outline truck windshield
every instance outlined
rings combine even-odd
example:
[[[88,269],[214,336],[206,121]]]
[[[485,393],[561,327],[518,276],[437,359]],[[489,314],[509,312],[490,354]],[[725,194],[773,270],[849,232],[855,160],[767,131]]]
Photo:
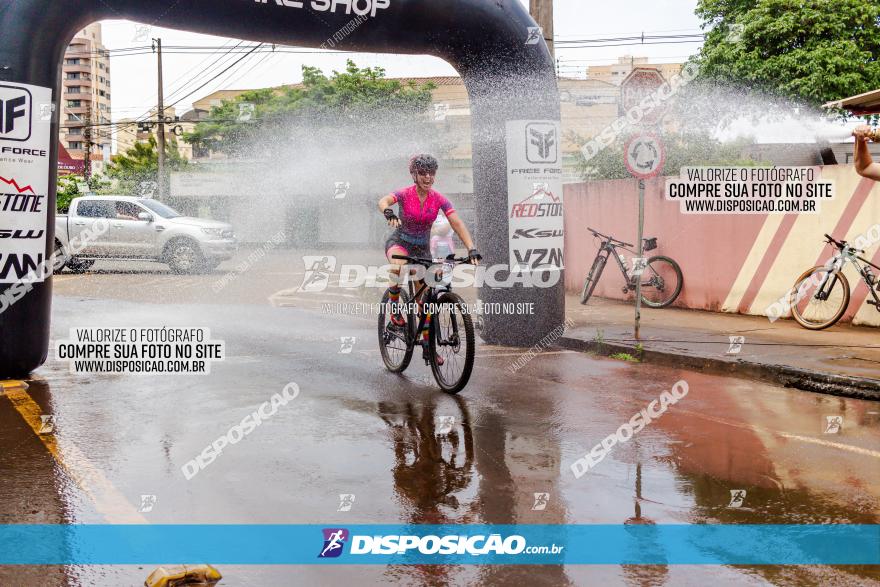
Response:
[[[137,202],[164,218],[173,218],[182,216],[182,215],[170,207],[155,200],[149,199],[141,199]]]

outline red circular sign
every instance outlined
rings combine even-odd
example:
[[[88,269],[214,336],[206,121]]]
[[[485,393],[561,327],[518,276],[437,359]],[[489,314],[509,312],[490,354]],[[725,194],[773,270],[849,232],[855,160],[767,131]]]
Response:
[[[650,95],[654,94],[666,81],[659,70],[652,68],[634,68],[621,84],[620,111],[620,116],[626,116],[627,112],[639,107],[643,100]],[[666,110],[666,106],[659,100],[654,100],[653,105],[646,108],[640,108],[641,116],[640,123],[646,125],[653,125],[659,123]]]
[[[630,174],[639,179],[648,179],[659,175],[663,169],[666,157],[665,148],[660,138],[651,133],[640,133],[631,137],[626,143],[624,149],[624,159],[625,165]]]

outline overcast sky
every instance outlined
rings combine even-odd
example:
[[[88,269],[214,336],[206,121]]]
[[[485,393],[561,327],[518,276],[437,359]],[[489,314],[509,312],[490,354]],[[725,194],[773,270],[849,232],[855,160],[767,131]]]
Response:
[[[555,33],[558,40],[584,39],[645,33],[696,33],[700,31],[700,21],[694,14],[696,0],[555,0]],[[216,90],[269,87],[301,81],[301,66],[305,64],[320,67],[326,72],[344,68],[346,59],[352,58],[360,66],[383,66],[390,77],[442,75],[455,75],[453,68],[439,58],[380,54],[335,54],[328,52],[302,55],[254,55],[176,106],[178,115],[190,109],[192,102]],[[154,55],[111,57],[112,116],[114,120],[140,116],[157,103],[156,60]],[[650,57],[661,62],[681,61],[699,49],[699,42],[625,47],[594,47],[582,49],[557,49],[557,56],[564,61],[563,75],[581,74],[587,65],[613,63],[618,56],[629,54]],[[128,21],[112,20],[102,22],[104,44],[109,50],[149,45],[151,37],[160,37],[164,45],[200,45],[221,46],[230,40],[224,37],[215,37],[156,27],[147,32],[139,31],[136,24]],[[212,74],[193,84],[189,81],[218,56],[167,54],[163,58],[166,105],[172,103],[208,79]],[[184,92],[172,93],[186,85]]]

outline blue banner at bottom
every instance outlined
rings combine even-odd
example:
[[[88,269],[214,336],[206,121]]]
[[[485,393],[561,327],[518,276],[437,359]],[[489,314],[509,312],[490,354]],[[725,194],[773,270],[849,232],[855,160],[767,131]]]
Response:
[[[28,565],[151,564],[182,564],[191,563],[275,565],[290,564],[657,564],[736,565],[880,565],[880,526],[874,525],[338,525],[0,525],[0,564]]]

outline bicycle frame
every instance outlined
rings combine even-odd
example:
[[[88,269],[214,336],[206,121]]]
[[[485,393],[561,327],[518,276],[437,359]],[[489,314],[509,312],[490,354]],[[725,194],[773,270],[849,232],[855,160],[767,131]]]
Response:
[[[622,245],[616,245],[609,241],[604,241],[597,256],[605,253],[606,261],[603,265],[603,271],[609,256],[614,258],[621,272],[624,277],[628,287],[635,288],[635,276],[630,275],[629,271],[625,264],[621,259],[617,249],[623,249],[637,257],[638,253]],[[601,271],[599,276],[593,278],[598,280],[601,275]]]
[[[828,292],[832,291],[838,280],[838,275],[843,269],[847,262],[852,263],[856,268],[859,275],[865,283],[871,296],[874,301],[873,305],[880,311],[880,298],[876,290],[877,281],[870,283],[867,277],[867,267],[860,265],[858,261],[861,261],[867,265],[880,270],[879,266],[864,258],[852,253],[849,246],[838,250],[833,257],[833,263],[831,268],[823,279],[816,291],[813,297],[820,300],[827,300]],[[829,284],[829,278],[834,276],[826,292],[825,286]]]
[[[410,273],[408,270],[406,279],[411,304],[417,304],[416,300],[424,294],[425,297],[417,308],[425,304],[434,304],[438,299],[440,293],[452,291],[451,284],[444,287],[432,287],[422,280],[419,290],[415,292],[415,285]],[[422,312],[418,312],[419,316],[418,325],[413,332],[407,332],[407,344],[412,347],[418,342],[418,338],[424,327],[427,319],[428,313]],[[454,336],[458,337],[458,326],[457,322],[453,322],[452,326],[454,332]],[[411,314],[416,314],[415,308]],[[446,344],[441,341],[437,344]],[[424,293],[426,289],[428,292]]]

